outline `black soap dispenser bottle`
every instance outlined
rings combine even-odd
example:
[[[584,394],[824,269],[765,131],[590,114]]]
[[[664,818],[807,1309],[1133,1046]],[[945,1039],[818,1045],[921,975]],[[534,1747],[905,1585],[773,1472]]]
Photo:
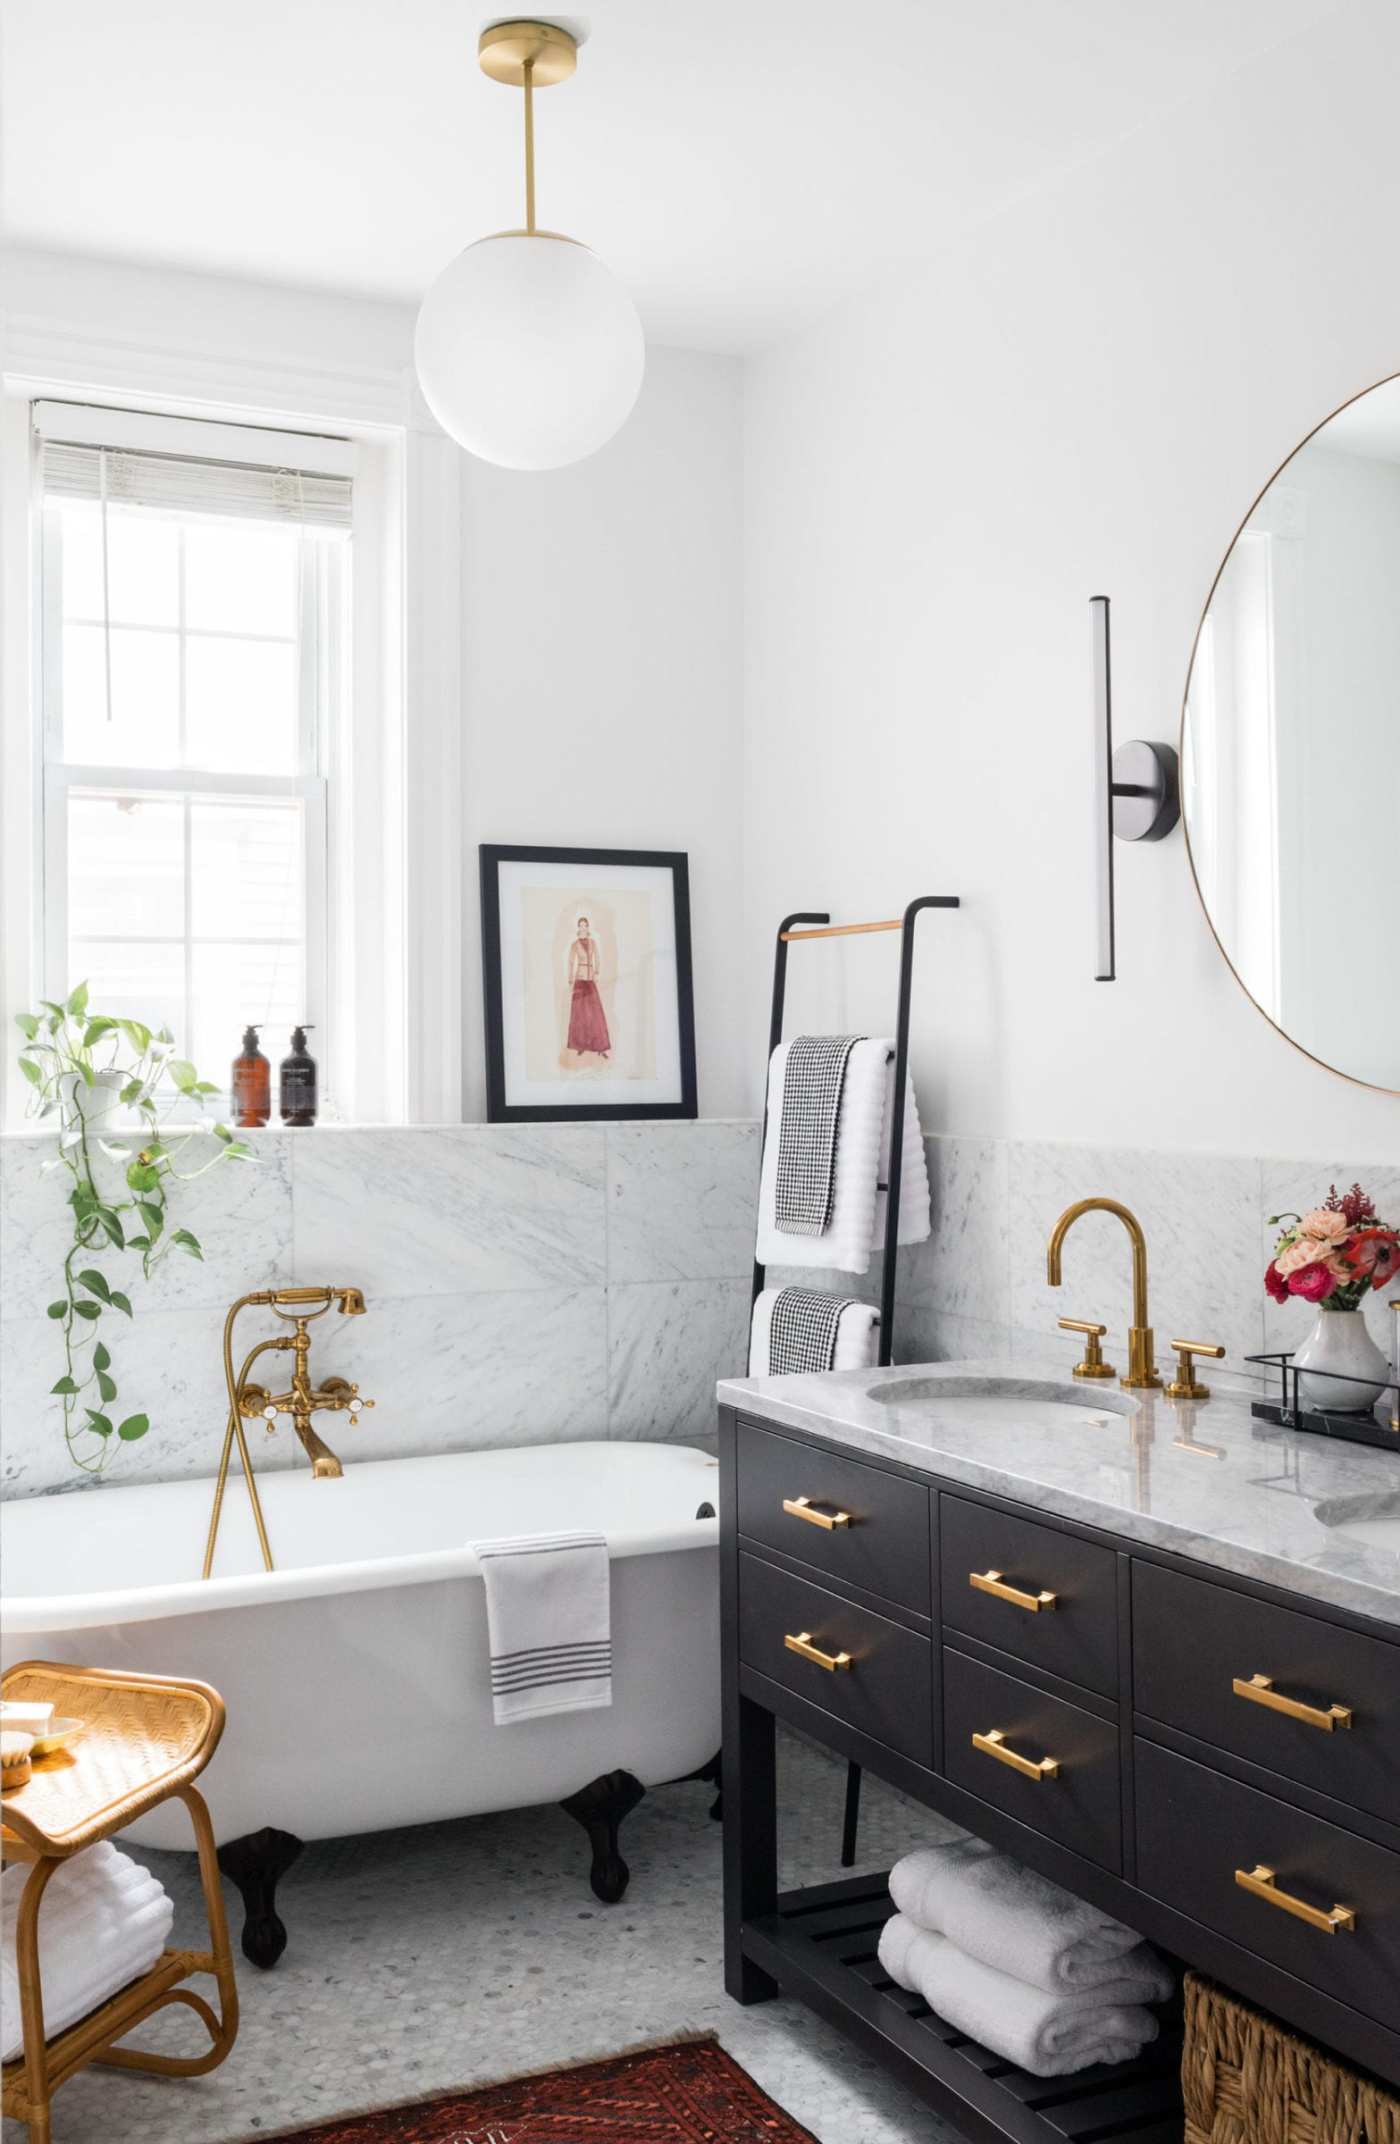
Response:
[[[290,1127],[310,1127],[316,1123],[318,1103],[318,1075],[316,1062],[306,1047],[307,1026],[298,1025],[293,1031],[290,1054],[282,1060],[279,1070],[279,1099],[282,1122]]]

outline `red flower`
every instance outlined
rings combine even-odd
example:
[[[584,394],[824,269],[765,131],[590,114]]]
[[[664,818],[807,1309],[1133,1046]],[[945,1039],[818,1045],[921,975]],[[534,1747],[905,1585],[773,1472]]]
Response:
[[[1271,1260],[1266,1268],[1264,1283],[1268,1295],[1276,1302],[1283,1303],[1288,1301],[1290,1293],[1288,1281],[1279,1273],[1276,1264]]]
[[[1320,1303],[1337,1289],[1338,1282],[1329,1265],[1320,1261],[1307,1265],[1290,1275],[1286,1284],[1289,1292],[1313,1303]]]
[[[1359,1183],[1354,1183],[1349,1192],[1339,1195],[1334,1184],[1329,1189],[1329,1198],[1323,1203],[1327,1210],[1341,1212],[1350,1227],[1354,1229],[1368,1221],[1374,1220],[1376,1209],[1370,1197],[1364,1193]]]
[[[1383,1288],[1400,1268],[1400,1233],[1383,1227],[1361,1229],[1340,1247],[1339,1256],[1358,1278],[1368,1280],[1373,1288]]]

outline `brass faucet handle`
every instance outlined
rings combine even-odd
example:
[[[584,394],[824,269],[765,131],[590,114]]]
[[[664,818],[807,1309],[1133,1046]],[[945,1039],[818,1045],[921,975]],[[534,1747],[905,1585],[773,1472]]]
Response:
[[[1210,1398],[1210,1388],[1196,1377],[1194,1359],[1198,1356],[1216,1360],[1225,1357],[1226,1349],[1218,1344],[1173,1338],[1169,1344],[1177,1351],[1178,1362],[1176,1377],[1165,1387],[1167,1397],[1174,1399],[1204,1400]]]
[[[375,1401],[361,1397],[358,1384],[335,1376],[325,1379],[316,1396],[317,1405],[339,1411],[346,1411],[354,1418],[362,1412],[375,1406]]]
[[[1064,1317],[1057,1321],[1061,1329],[1086,1336],[1086,1344],[1083,1358],[1074,1368],[1073,1374],[1076,1378],[1091,1379],[1111,1378],[1116,1374],[1113,1366],[1104,1360],[1101,1344],[1108,1327],[1104,1324]]]

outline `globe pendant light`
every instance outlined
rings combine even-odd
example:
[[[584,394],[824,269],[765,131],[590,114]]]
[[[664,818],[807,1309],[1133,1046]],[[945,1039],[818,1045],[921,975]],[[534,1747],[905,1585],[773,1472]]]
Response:
[[[479,61],[488,76],[524,91],[525,228],[489,236],[467,247],[440,275],[423,301],[415,330],[415,362],[424,397],[444,430],[476,456],[507,468],[539,470],[561,467],[593,453],[621,427],[637,399],[644,370],[644,338],[636,308],[626,289],[592,250],[558,233],[538,230],[535,215],[533,92],[569,78],[576,66],[577,40],[554,24],[512,20],[481,33]]]

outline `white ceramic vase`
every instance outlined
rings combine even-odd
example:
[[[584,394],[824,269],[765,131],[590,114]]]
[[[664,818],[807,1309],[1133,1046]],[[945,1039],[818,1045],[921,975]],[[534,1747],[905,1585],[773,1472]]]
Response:
[[[1368,1329],[1361,1310],[1332,1310],[1320,1307],[1314,1328],[1293,1355],[1296,1368],[1333,1373],[1326,1376],[1300,1377],[1300,1402],[1305,1410],[1370,1412],[1379,1398],[1389,1377],[1389,1363]]]

